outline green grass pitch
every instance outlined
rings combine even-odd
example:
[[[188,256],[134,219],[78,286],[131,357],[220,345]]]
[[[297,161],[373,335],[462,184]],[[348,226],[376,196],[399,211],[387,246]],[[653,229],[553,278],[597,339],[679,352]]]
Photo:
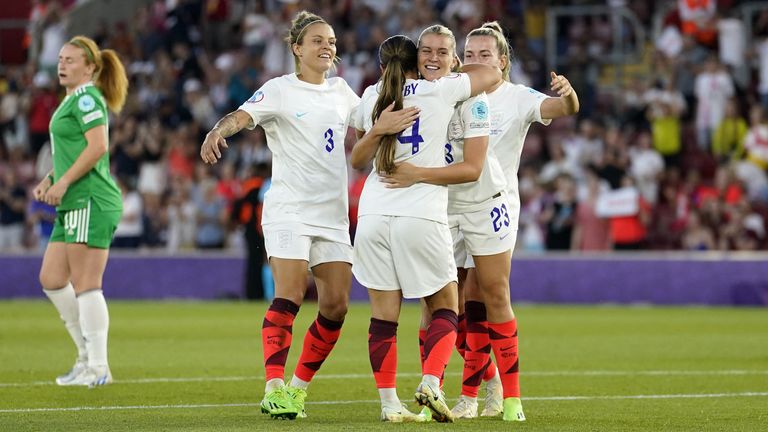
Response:
[[[53,378],[66,370],[74,359],[74,349],[51,304],[41,301],[0,301],[0,431],[267,431],[408,430],[663,431],[768,431],[768,313],[765,309],[531,306],[518,307],[523,399],[527,422],[508,424],[495,417],[461,421],[451,425],[437,424],[394,425],[380,423],[378,398],[367,357],[368,304],[352,304],[338,345],[309,388],[306,420],[274,421],[258,412],[264,384],[259,332],[266,304],[218,302],[111,302],[110,362],[115,379],[115,384],[94,390],[53,386]],[[413,407],[412,393],[419,381],[417,338],[418,307],[412,304],[404,306],[399,331],[399,396]],[[294,342],[287,368],[289,375],[296,362],[304,332],[316,313],[316,304],[306,303],[294,325]],[[460,390],[460,358],[455,354],[447,372],[445,390],[452,405]]]

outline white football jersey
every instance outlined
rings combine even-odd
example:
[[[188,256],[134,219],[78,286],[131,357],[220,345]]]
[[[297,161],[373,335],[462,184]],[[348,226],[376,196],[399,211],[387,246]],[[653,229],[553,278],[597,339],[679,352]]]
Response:
[[[445,162],[450,165],[464,161],[464,139],[489,135],[490,125],[490,115],[487,95],[483,93],[459,104],[455,109],[448,128],[445,150]],[[484,165],[478,181],[449,185],[449,196],[448,213],[452,214],[475,211],[482,207],[485,202],[506,189],[506,177],[489,142]]]
[[[278,222],[298,222],[309,225],[342,230],[349,230],[348,207],[348,182],[344,140],[355,110],[361,100],[341,77],[329,78],[320,86],[299,80],[294,73],[269,80],[238,108],[251,115],[254,125],[261,125],[266,132],[267,144],[272,153],[272,185],[265,195],[262,224]]]
[[[445,167],[445,157],[446,131],[456,103],[468,99],[471,94],[471,84],[468,74],[452,74],[435,81],[419,80],[407,80],[404,89],[404,107],[417,106],[420,110],[420,116],[413,126],[399,135],[395,157],[395,163],[407,162],[420,167]],[[407,188],[389,189],[381,182],[377,173],[373,170],[366,180],[359,203],[359,215],[375,214],[380,215],[417,217],[447,223],[447,212],[448,190],[446,186],[440,186],[423,183],[417,183]],[[368,87],[364,92],[359,110],[357,123],[362,124],[365,131],[370,130],[372,126],[371,116],[378,96],[377,84]]]
[[[547,125],[551,123],[550,119],[544,120],[541,116],[541,104],[548,96],[526,86],[510,83],[505,81],[501,86],[488,95],[491,125],[489,147],[493,149],[502,169],[506,173],[507,189],[510,207],[511,226],[516,229],[518,225],[520,202],[518,184],[518,173],[524,141],[530,126],[534,121]]]

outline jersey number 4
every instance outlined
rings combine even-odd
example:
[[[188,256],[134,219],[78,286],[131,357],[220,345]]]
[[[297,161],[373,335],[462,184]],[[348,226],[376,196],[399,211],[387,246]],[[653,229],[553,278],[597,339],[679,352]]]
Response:
[[[411,135],[408,136],[404,135],[404,131],[397,135],[398,141],[402,144],[411,144],[412,148],[412,154],[418,153],[419,149],[419,144],[425,141],[419,133],[419,126],[420,120],[417,118],[411,128]]]

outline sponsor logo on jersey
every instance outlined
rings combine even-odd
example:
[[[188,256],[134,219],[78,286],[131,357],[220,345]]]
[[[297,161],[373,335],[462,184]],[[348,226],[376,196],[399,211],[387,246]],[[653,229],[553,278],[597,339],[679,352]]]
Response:
[[[296,112],[296,118],[299,119],[309,113],[307,112]]]
[[[469,124],[469,128],[472,129],[482,129],[489,128],[490,126],[490,122],[488,121],[480,121],[476,122],[470,122]]]
[[[103,117],[103,115],[102,111],[95,111],[90,113],[83,116],[82,119],[83,123],[86,124],[92,121],[99,119]]]
[[[256,103],[261,102],[264,98],[265,97],[264,93],[260,90],[258,90],[245,102],[250,103]]]
[[[78,99],[78,108],[83,112],[89,112],[93,110],[96,106],[95,100],[91,95],[85,94]]]

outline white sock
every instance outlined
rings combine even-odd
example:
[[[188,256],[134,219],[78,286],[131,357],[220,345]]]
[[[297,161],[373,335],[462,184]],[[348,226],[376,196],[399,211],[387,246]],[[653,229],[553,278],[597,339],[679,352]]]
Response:
[[[477,397],[470,397],[465,395],[461,395],[460,398],[466,400],[471,403],[475,405],[477,405]]]
[[[379,388],[378,390],[380,397],[382,409],[391,410],[398,412],[400,412],[402,408],[401,403],[397,395],[396,388]]]
[[[72,285],[69,283],[61,289],[53,290],[43,289],[43,291],[48,297],[59,313],[60,317],[64,323],[66,328],[77,348],[78,354],[78,361],[87,361],[87,354],[86,345],[79,319],[79,308],[77,298]]]
[[[271,379],[265,383],[265,393],[269,392],[276,389],[284,386],[284,380],[279,378],[274,378],[272,379]]]
[[[440,381],[439,377],[432,375],[428,374],[424,374],[426,375],[423,375],[422,382],[427,384],[428,385],[434,390],[440,390]]]
[[[294,375],[291,380],[290,386],[292,387],[299,388],[305,390],[308,388],[309,382],[303,380],[299,378]]]
[[[77,297],[80,313],[80,322],[88,353],[88,367],[103,367],[108,365],[107,356],[107,343],[109,324],[109,316],[106,302],[101,288],[82,293]]]
[[[502,385],[500,378],[500,375],[497,370],[497,373],[491,378],[487,381],[486,382],[486,386],[491,387],[499,386]]]

